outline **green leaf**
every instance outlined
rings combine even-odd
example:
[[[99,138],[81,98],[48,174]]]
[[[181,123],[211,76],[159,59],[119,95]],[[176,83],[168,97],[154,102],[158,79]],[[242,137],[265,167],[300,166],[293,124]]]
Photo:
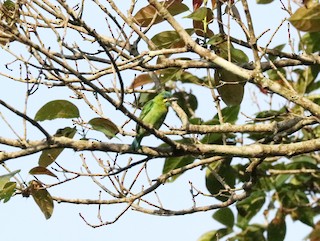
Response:
[[[189,93],[182,91],[180,92],[178,92],[174,93],[173,97],[175,97],[178,99],[177,102],[180,107],[184,110],[188,117],[190,117],[194,115],[194,113],[198,106],[198,102],[196,96],[190,93]]]
[[[207,190],[217,199],[221,201],[225,201],[228,200],[230,193],[220,193],[220,191],[225,189],[223,185],[218,181],[214,175],[213,175],[211,170],[214,170],[224,181],[226,183],[232,188],[234,187],[235,183],[235,178],[236,174],[234,169],[230,166],[230,163],[232,159],[231,158],[220,162],[214,163],[210,165],[210,168],[207,168],[206,173],[205,179]]]
[[[44,150],[41,155],[38,162],[39,166],[46,167],[53,163],[61,153],[64,149],[65,148],[56,148],[54,149]]]
[[[195,117],[194,118],[190,118],[189,120],[190,124],[199,125],[203,124],[203,120],[201,118]]]
[[[229,53],[230,51],[231,58],[231,62],[236,63],[245,63],[249,62],[249,59],[247,55],[242,50],[235,48],[231,43],[230,46],[226,40],[223,41],[224,37],[220,35],[214,35],[216,36],[212,37],[208,43],[214,42],[212,46],[216,54],[223,58],[227,60],[229,60]]]
[[[287,164],[286,167],[287,170],[296,170],[311,169],[316,170],[318,169],[315,160],[310,157],[306,156],[305,157],[301,156],[301,158],[298,158],[294,159],[293,157],[293,162]],[[299,185],[303,187],[312,186],[311,182],[318,182],[317,178],[313,175],[307,174],[302,172],[298,174],[294,175],[290,182],[291,183],[295,185]]]
[[[163,83],[167,83],[165,82],[172,80],[170,81],[175,81],[179,80],[181,75],[183,72],[184,71],[180,68],[165,68],[167,69],[160,70],[159,73],[159,78],[162,84]]]
[[[234,48],[235,47],[231,47],[231,54],[232,62],[237,63],[245,63],[249,62],[249,58],[248,57],[242,50]]]
[[[267,240],[270,241],[283,241],[285,237],[286,233],[286,227],[285,216],[281,214],[282,215],[278,215],[278,213],[275,218],[270,222],[267,228]]]
[[[46,168],[42,166],[38,166],[33,168],[29,171],[29,174],[34,175],[48,175],[54,177],[58,179],[58,177],[56,175]]]
[[[184,156],[180,157],[170,157],[165,159],[165,164],[164,164],[162,173],[164,174],[169,172],[173,170],[187,165],[192,163],[195,159],[194,157],[190,156]],[[171,177],[170,182],[172,182],[176,180],[181,174]]]
[[[300,94],[309,93],[310,93],[310,91],[316,90],[316,89],[319,84],[320,83],[315,83],[316,77],[318,76],[320,68],[319,66],[315,65],[316,66],[311,66],[301,69],[295,69],[294,71],[298,76],[298,80],[294,86],[295,89],[299,91]],[[312,96],[308,96],[309,98]]]
[[[205,39],[208,38],[212,37],[214,34],[212,30],[210,29],[209,28],[209,23],[210,25],[213,21],[213,13],[212,9],[206,7],[202,7],[197,9],[196,10],[186,17],[187,18],[193,19],[193,27],[197,36],[204,37]]]
[[[185,18],[194,19],[192,20],[200,21],[205,20],[205,19],[207,16],[208,11],[211,11],[212,13],[212,10],[208,8],[204,7],[201,7],[199,8],[195,11],[188,15],[183,18]]]
[[[284,165],[280,165],[283,163],[275,165],[274,166],[273,164],[267,161],[262,163],[259,166],[259,177],[257,181],[256,187],[257,189],[265,191],[265,192],[274,191],[275,187],[275,178],[279,175],[273,176],[268,175],[269,170],[272,169],[278,169],[282,170],[284,169]]]
[[[134,20],[139,26],[144,27],[148,27],[151,22],[153,22],[153,24],[157,24],[165,20],[157,14],[157,10],[151,5],[147,5],[139,10],[134,16]],[[164,5],[172,16],[174,16],[186,11],[190,10],[189,9],[185,4],[181,3],[183,1],[179,0],[168,0],[170,1],[160,2],[159,3]],[[154,18],[154,16],[155,17],[155,21]]]
[[[55,100],[49,102],[40,108],[38,112],[36,114],[34,120],[39,121],[50,120],[58,118],[77,118],[80,116],[78,108],[72,103],[68,101],[64,100]]]
[[[11,172],[7,174],[3,175],[0,176],[0,190],[1,190],[5,187],[6,183],[8,183],[13,176],[21,171],[22,170],[17,170],[12,172]]]
[[[227,207],[225,208],[220,209],[214,213],[212,217],[217,221],[224,225],[228,228],[232,229],[234,225],[234,217],[233,213],[230,208]]]
[[[15,193],[16,187],[16,182],[8,182],[4,185],[3,189],[0,190],[0,200],[3,200],[4,204],[5,203],[10,200],[10,199],[13,195]]]
[[[302,162],[302,163],[306,162],[312,164],[317,164],[317,160],[315,158],[308,155],[301,155],[293,157],[292,156],[291,160],[296,163],[298,162],[298,163]]]
[[[310,192],[307,190],[307,186],[296,186],[292,184],[287,184],[280,187],[279,186],[278,196],[281,203],[284,208],[291,211],[290,214],[292,219],[295,220],[299,220],[304,223],[310,226],[313,226],[313,219],[315,214],[310,205],[309,200],[305,192]]]
[[[180,35],[175,31],[164,31],[157,34],[153,37],[152,36],[151,41],[155,44],[158,49],[166,49],[173,48],[184,47],[185,46],[185,42],[181,39]],[[194,33],[194,29],[186,29],[185,31],[190,35],[191,35]]]
[[[223,118],[224,122],[227,123],[233,124],[237,121],[240,108],[240,106],[228,106],[230,107],[226,107],[221,111]],[[201,141],[202,143],[209,144],[221,144],[222,142],[222,134],[220,133],[210,133],[205,135]],[[214,119],[205,122],[204,124],[209,125],[220,125],[218,114],[217,114],[212,118]],[[233,134],[226,134],[227,138],[234,139],[235,135]]]
[[[236,237],[231,238],[230,241],[265,241],[264,235],[263,234],[265,230],[263,229],[265,228],[259,225],[251,225],[246,227],[245,227],[243,231],[235,236]]]
[[[294,216],[293,213],[291,213],[291,216],[294,217],[294,220],[298,220],[307,225],[311,227],[315,226],[314,225],[314,221],[315,213],[312,207],[298,207],[297,209],[293,211],[295,214]]]
[[[276,46],[273,48],[273,50],[282,51],[286,44],[281,44]],[[280,57],[277,55],[268,54],[268,57],[270,61],[274,61],[278,58]]]
[[[319,32],[320,30],[320,4],[317,4],[308,8],[304,6],[299,8],[289,19],[289,20],[294,27],[301,31],[310,32]]]
[[[208,42],[206,43],[209,45],[218,45],[226,41],[224,36],[220,34],[216,34],[214,35],[211,37],[210,37]]]
[[[301,40],[301,44],[304,46],[304,50],[309,54],[316,53],[314,52],[320,51],[320,44],[319,46],[320,38],[320,32],[310,32],[312,33],[307,33],[304,35],[303,36]],[[301,48],[300,49],[301,51]]]
[[[290,177],[292,175],[286,174],[280,174],[282,175],[277,175],[277,177],[275,179],[274,184],[275,182],[275,187],[278,188],[282,186]]]
[[[228,106],[230,107],[226,107],[221,111],[223,117],[224,123],[236,124],[235,123],[238,119],[239,112],[240,110],[240,106]],[[214,119],[219,120],[218,114],[217,113],[214,117]]]
[[[290,209],[294,209],[298,206],[301,206],[309,204],[309,201],[305,193],[301,190],[299,186],[296,186],[292,184],[287,184],[280,187],[278,188],[280,189],[278,192],[279,199],[282,204],[284,208]]]
[[[173,170],[187,165],[193,162],[195,158],[191,156],[183,156],[179,157],[170,157],[165,159],[165,161],[162,172],[164,174],[169,172]],[[193,140],[191,139],[179,139],[181,140],[176,140],[176,142],[188,145],[193,143]],[[174,176],[169,179],[169,182],[172,182],[176,180],[181,174],[179,174]],[[159,146],[160,147],[168,147],[168,144],[164,143]]]
[[[201,143],[208,144],[221,144],[222,142],[222,134],[218,133],[208,133],[210,134],[206,134],[201,140]]]
[[[194,75],[189,72],[185,71],[183,71],[180,76],[180,81],[183,83],[191,83],[199,85],[203,85],[204,81],[200,78],[198,78],[198,77]]]
[[[5,0],[3,3],[3,5],[6,9],[10,11],[14,11],[16,6],[16,5],[13,1],[9,0]]]
[[[117,126],[111,121],[109,119],[101,118],[93,118],[88,122],[92,127],[93,129],[101,132],[104,133],[107,138],[111,139],[116,136],[119,132],[119,130]]]
[[[217,230],[213,230],[205,233],[197,240],[200,241],[215,241],[219,240],[219,238],[223,237],[231,233],[231,230],[226,228],[224,228]]]
[[[259,119],[268,119],[276,117],[281,115],[285,113],[286,112],[286,108],[284,107],[280,108],[282,109],[276,110],[269,110],[260,112],[256,114],[256,118]]]
[[[202,235],[201,236],[198,240],[199,241],[216,241],[219,236],[218,235],[218,230],[215,230],[207,232]]]
[[[301,186],[296,186],[292,184],[287,184],[280,187],[279,186],[278,196],[281,203],[284,209],[291,210],[290,214],[292,219],[295,220],[299,220],[304,223],[312,227],[313,223],[314,212],[310,206],[309,200],[307,196]]]
[[[265,202],[265,193],[262,191],[253,191],[249,197],[243,200],[239,201],[236,205],[236,207],[238,211],[238,224],[240,227],[244,227],[248,225],[249,221],[259,212]]]
[[[312,81],[307,83],[309,84],[308,85],[306,89],[306,93],[310,93],[314,91],[319,89],[320,87],[320,81],[316,79],[319,74],[320,70],[320,66],[318,65],[313,65],[307,68],[310,69],[308,77],[310,79],[312,79]]]
[[[276,70],[272,69],[267,71],[267,73],[269,77],[269,79],[279,81],[277,80],[281,80],[281,78],[278,73],[279,71],[285,78],[286,76],[286,71],[282,68],[280,68]]]
[[[214,75],[214,84],[220,96],[224,103],[228,106],[236,106],[240,105],[243,99],[244,91],[244,83],[245,85],[244,79],[238,76],[231,72],[224,69],[216,69]],[[227,83],[230,82],[232,83]]]
[[[258,181],[257,182],[257,186],[263,190],[266,191],[270,191],[274,189],[274,186],[272,182],[272,178],[268,177],[260,177]]]
[[[46,167],[48,166],[56,160],[56,159],[61,153],[64,149],[65,148],[56,148],[54,149],[44,150],[40,156],[39,160],[38,162],[39,166]],[[73,138],[76,132],[76,128],[74,128],[66,127],[62,129],[58,129],[55,135],[53,136],[58,137],[59,137],[63,136],[69,138]]]
[[[53,200],[49,192],[44,188],[42,184],[38,181],[37,181],[34,180],[29,183],[29,187],[30,193],[40,209],[43,213],[44,214],[46,219],[49,219],[51,216],[53,212],[54,207]]]

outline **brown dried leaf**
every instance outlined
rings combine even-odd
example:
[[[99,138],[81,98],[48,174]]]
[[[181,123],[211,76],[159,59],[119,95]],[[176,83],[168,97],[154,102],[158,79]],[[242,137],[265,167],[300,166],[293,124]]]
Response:
[[[157,10],[151,5],[146,5],[148,6],[144,7],[138,11],[134,17],[134,20],[139,26],[144,27],[148,27],[155,17],[155,19],[153,23],[156,24],[161,22],[165,20],[162,17],[157,14]],[[170,1],[160,2],[160,3],[164,4],[164,5],[172,16],[174,16],[181,13],[186,11],[190,9],[186,6],[186,5],[182,3],[182,0],[168,0]]]
[[[29,188],[30,193],[39,207],[45,216],[46,219],[49,219],[51,216],[53,212],[54,207],[53,200],[50,194],[43,186],[39,181],[34,180],[30,182],[29,185],[28,190]]]
[[[202,5],[203,1],[204,0],[193,0],[193,9],[196,10],[197,9]]]
[[[212,8],[213,9],[217,8],[216,7],[216,0],[211,0]]]
[[[41,166],[38,166],[33,168],[28,172],[32,175],[48,175],[54,177],[58,179],[58,177],[56,175],[46,168]]]
[[[140,74],[142,75],[138,75],[133,81],[129,88],[132,89],[134,89],[143,85],[150,83],[154,82],[153,81],[150,75],[148,74]]]

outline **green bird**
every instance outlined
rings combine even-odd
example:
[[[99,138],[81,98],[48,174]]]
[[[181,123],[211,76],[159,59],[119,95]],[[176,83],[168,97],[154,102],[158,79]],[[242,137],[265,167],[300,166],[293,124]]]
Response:
[[[142,111],[139,118],[143,123],[147,124],[156,129],[159,129],[163,123],[165,119],[168,112],[168,107],[170,106],[170,102],[177,99],[173,98],[171,93],[167,91],[163,91],[151,100],[150,100],[146,103],[142,109]],[[147,130],[143,128],[139,125],[137,125],[136,130],[136,136],[131,146],[132,150],[137,150],[141,148],[140,144],[143,137],[150,135]]]

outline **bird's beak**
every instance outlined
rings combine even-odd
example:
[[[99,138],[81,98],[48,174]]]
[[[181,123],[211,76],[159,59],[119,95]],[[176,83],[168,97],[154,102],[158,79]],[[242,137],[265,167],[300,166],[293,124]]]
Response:
[[[166,102],[171,102],[176,101],[179,99],[176,97],[170,97],[172,98],[168,98],[167,97]]]

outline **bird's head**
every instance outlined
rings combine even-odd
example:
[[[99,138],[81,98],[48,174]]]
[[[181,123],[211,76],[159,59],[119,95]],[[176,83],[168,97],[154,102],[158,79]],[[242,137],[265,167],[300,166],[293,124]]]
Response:
[[[171,105],[169,104],[173,101],[175,101],[178,99],[175,97],[173,97],[171,92],[167,91],[163,91],[161,94],[164,102],[167,104],[165,105]]]
[[[172,97],[172,96],[171,92],[167,91],[163,91],[163,93],[162,91],[160,95],[165,99]]]

